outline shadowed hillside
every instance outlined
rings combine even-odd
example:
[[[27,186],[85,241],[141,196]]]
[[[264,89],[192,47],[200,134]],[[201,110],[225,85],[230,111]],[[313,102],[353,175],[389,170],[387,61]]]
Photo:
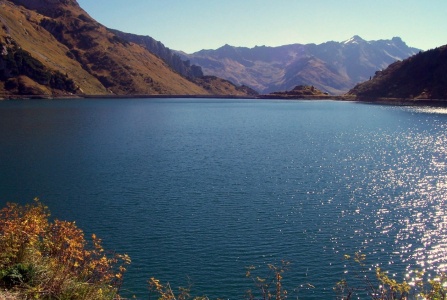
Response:
[[[447,45],[441,47],[417,54],[405,60],[394,63],[382,71],[377,71],[374,77],[370,80],[360,84],[350,90],[348,94],[357,96],[359,98],[365,97],[382,98],[398,98],[431,99],[447,99]]]

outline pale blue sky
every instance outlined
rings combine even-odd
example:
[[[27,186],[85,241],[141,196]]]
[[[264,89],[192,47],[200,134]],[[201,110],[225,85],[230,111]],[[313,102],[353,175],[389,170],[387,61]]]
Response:
[[[275,46],[298,43],[321,43],[327,41],[344,41],[356,34],[367,40],[390,39],[395,36],[399,36],[410,46],[425,50],[447,44],[447,0],[274,0],[95,0],[78,0],[79,4],[95,19],[106,26],[123,31],[143,35],[148,35],[161,42],[171,49],[180,50],[190,53],[203,49],[215,49],[226,44],[237,46],[253,47],[257,45]]]

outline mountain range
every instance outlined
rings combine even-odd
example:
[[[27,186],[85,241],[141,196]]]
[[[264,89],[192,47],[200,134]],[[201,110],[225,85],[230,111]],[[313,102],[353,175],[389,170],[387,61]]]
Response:
[[[257,46],[253,48],[237,47],[226,45],[216,50],[203,50],[190,54],[178,52],[184,59],[190,60],[194,64],[201,66],[204,74],[217,76],[231,81],[239,85],[246,85],[264,94],[279,91],[291,90],[297,85],[311,85],[325,92],[332,94],[343,94],[349,90],[358,83],[368,80],[378,70],[382,70],[395,61],[404,59],[419,52],[420,50],[406,45],[398,36],[388,40],[367,41],[356,35],[348,40],[343,42],[336,42],[332,41],[320,44],[295,44],[276,47]]]

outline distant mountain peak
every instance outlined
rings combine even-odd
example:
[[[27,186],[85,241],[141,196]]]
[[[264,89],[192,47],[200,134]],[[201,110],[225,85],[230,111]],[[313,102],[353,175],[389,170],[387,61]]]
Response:
[[[393,37],[392,40],[393,43],[400,46],[406,46],[406,43],[399,37]]]
[[[228,44],[226,44],[221,47],[218,49],[233,49],[234,47]]]
[[[354,35],[354,36],[347,40],[341,43],[346,44],[358,44],[366,42],[366,40],[362,39],[360,36],[356,35]]]

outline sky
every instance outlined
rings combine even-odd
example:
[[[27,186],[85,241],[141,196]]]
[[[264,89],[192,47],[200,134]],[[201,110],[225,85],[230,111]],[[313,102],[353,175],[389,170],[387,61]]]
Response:
[[[172,49],[191,53],[204,49],[216,49],[226,44],[245,47],[264,46],[277,46],[298,43],[302,44],[313,43],[319,44],[328,41],[344,41],[357,34],[366,40],[390,39],[396,36],[401,37],[408,46],[426,50],[447,44],[447,0],[271,0],[119,0],[77,0],[81,7],[95,19],[107,27],[131,33],[150,36]]]

